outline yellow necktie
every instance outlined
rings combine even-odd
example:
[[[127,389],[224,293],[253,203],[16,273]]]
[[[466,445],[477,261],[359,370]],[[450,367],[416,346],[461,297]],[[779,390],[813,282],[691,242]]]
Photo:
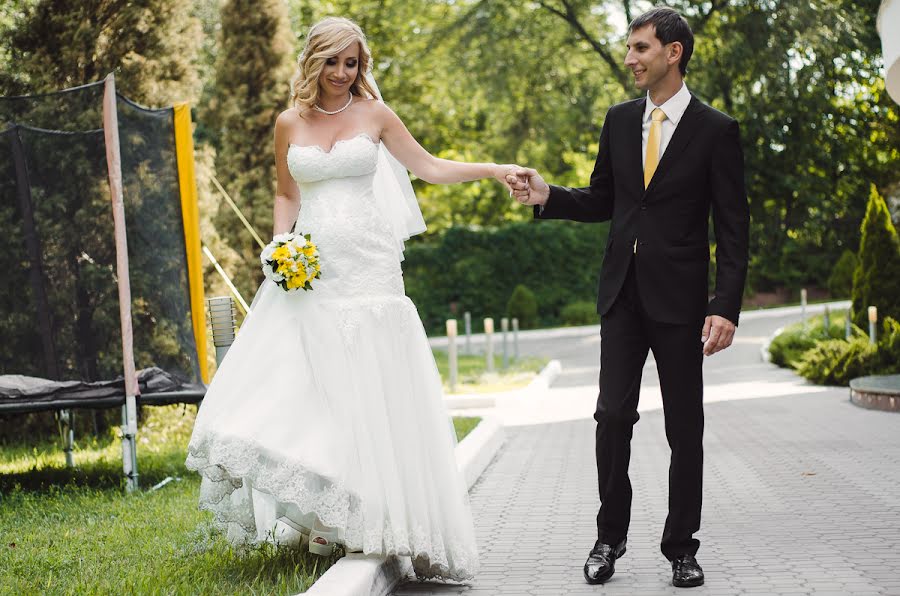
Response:
[[[646,155],[644,169],[644,184],[645,188],[648,186],[657,168],[659,161],[662,121],[667,118],[666,114],[659,108],[655,108],[651,113],[651,123],[647,142]]]

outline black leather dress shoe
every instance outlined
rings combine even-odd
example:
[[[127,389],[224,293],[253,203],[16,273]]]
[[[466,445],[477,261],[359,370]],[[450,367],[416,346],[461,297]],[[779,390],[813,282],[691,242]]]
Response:
[[[626,540],[623,539],[619,544],[615,545],[606,544],[598,540],[591,551],[584,567],[584,577],[588,584],[600,584],[605,582],[611,578],[614,573],[615,561],[626,552]]]
[[[678,587],[694,587],[703,585],[704,581],[704,572],[693,555],[681,555],[672,560],[673,578],[673,586]]]

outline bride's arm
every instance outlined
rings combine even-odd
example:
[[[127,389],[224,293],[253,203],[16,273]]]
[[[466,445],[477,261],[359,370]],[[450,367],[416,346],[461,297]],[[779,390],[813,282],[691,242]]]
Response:
[[[299,188],[290,173],[287,164],[287,153],[289,145],[290,119],[297,118],[296,113],[291,110],[286,110],[280,114],[275,123],[274,142],[276,173],[277,183],[273,211],[273,235],[291,231],[299,211],[301,201]]]
[[[381,140],[392,155],[417,177],[433,184],[446,184],[462,182],[492,177],[507,186],[506,175],[513,173],[514,165],[500,165],[493,163],[472,163],[447,160],[433,156],[418,143],[397,115],[387,106],[379,102],[377,106],[379,120],[381,124]]]

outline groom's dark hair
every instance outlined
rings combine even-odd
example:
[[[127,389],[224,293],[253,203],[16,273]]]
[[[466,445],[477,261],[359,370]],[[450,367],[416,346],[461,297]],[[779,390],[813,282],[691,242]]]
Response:
[[[692,31],[687,21],[676,11],[667,7],[656,7],[640,15],[629,24],[628,33],[652,24],[655,28],[655,35],[663,45],[677,41],[681,43],[683,51],[679,64],[679,69],[683,77],[686,73],[687,65],[693,52],[694,40]]]

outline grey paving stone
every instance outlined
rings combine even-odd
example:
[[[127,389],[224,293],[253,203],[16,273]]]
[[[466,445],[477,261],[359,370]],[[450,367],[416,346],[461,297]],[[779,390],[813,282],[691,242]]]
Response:
[[[849,403],[844,388],[817,393],[706,404],[704,511],[698,559],[708,575],[707,585],[690,591],[690,595],[750,596],[756,594],[798,595],[900,594],[900,501],[895,494],[900,483],[900,415],[862,410]],[[627,554],[618,562],[615,577],[604,586],[587,586],[580,573],[583,562],[596,537],[595,517],[597,504],[592,419],[507,428],[507,443],[470,494],[482,555],[482,572],[470,585],[449,587],[434,583],[411,582],[398,587],[396,594],[534,595],[577,594],[608,595],[641,594],[686,594],[670,586],[671,569],[659,551],[658,543],[666,513],[668,452],[661,411],[642,412],[634,434],[631,468],[634,500]]]

